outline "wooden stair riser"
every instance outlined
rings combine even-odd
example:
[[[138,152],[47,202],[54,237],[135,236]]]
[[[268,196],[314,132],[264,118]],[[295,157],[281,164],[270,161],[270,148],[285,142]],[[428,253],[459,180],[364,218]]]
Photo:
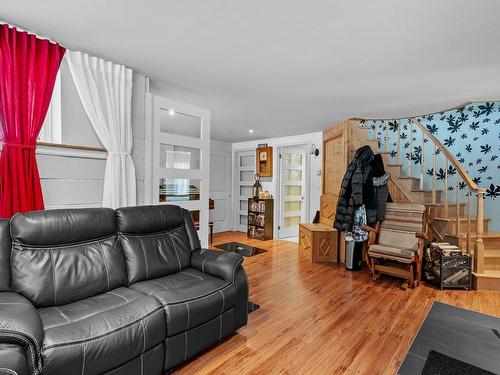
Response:
[[[495,237],[487,236],[483,238],[485,252],[488,250],[500,249],[500,237]],[[460,248],[465,250],[467,241],[465,237],[461,237],[459,244],[457,240],[457,235],[449,234],[444,237],[443,241],[452,244],[456,245]],[[471,239],[471,245],[473,249],[475,240],[474,234]]]
[[[384,164],[385,170],[392,176],[390,177],[399,181],[399,177],[401,176],[401,169],[400,165],[392,165],[385,163]]]
[[[456,234],[457,232],[457,224],[456,219],[450,216],[450,219],[447,220],[438,218],[433,220],[438,225],[443,226],[445,233]],[[467,218],[461,218],[460,223],[460,231],[464,236],[467,231]],[[471,233],[476,233],[477,224],[477,220],[471,218],[471,222],[470,226],[471,230]],[[489,219],[483,219],[483,232],[487,232],[489,228]]]
[[[445,217],[445,209],[444,205],[431,205],[431,217]],[[457,208],[456,204],[448,204],[448,217],[456,217]],[[465,217],[465,204],[460,204],[459,209],[459,213],[461,217]]]
[[[474,274],[473,279],[473,288],[477,290],[483,290],[500,291],[500,277],[489,277],[484,275],[478,275]]]
[[[429,204],[433,203],[432,195],[432,191],[424,190],[426,191],[408,191],[407,193],[410,199],[415,203],[425,204]],[[443,191],[437,190],[436,191],[436,202],[441,202],[442,192]]]
[[[485,269],[490,270],[496,270],[500,271],[500,257],[494,256],[488,256],[486,253],[488,252],[486,251],[485,250],[484,267]]]
[[[419,189],[420,180],[416,178],[401,178],[401,177],[397,179],[398,184],[403,188],[404,188],[406,192]]]

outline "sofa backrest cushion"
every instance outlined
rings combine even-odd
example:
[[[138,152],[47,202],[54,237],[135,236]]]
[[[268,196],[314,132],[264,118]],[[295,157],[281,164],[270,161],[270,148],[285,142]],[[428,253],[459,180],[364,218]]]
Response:
[[[9,220],[5,219],[0,219],[0,292],[5,291],[10,291],[10,283],[11,279],[10,274],[10,260],[11,242],[9,230]]]
[[[177,206],[171,205],[163,205],[161,206],[148,206],[120,208],[115,211],[120,239],[124,253],[127,271],[127,277],[129,285],[139,281],[152,279],[175,273],[190,266],[191,252],[201,247],[190,212]]]
[[[93,208],[91,209],[77,209],[38,211],[24,214],[16,214],[11,220],[10,230],[12,239],[11,268],[13,289],[31,300],[37,307],[62,305],[96,295],[124,285],[126,280],[124,259],[120,243],[117,236],[113,210],[105,208]]]

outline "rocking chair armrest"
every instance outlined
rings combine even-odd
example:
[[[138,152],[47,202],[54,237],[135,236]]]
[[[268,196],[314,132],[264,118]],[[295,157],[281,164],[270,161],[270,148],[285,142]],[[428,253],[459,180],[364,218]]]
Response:
[[[364,225],[360,227],[363,231],[367,232],[371,232],[378,233],[378,229],[371,227],[367,225]]]
[[[427,238],[426,234],[421,232],[417,232],[416,234],[415,232],[415,236],[420,239],[426,240]]]

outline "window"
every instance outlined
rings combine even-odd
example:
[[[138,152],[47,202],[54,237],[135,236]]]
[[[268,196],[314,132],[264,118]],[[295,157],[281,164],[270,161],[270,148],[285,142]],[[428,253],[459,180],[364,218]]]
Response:
[[[62,143],[62,130],[61,107],[61,83],[60,70],[57,75],[50,104],[43,124],[37,140],[37,141],[41,142],[54,143],[58,144]]]

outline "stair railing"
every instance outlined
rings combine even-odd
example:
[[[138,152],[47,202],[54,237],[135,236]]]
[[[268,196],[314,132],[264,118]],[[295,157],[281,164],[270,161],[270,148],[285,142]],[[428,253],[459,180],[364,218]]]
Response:
[[[443,181],[443,214],[444,218],[451,218],[449,214],[451,203],[449,199],[449,191],[455,190],[455,227],[458,245],[461,246],[461,204],[461,190],[466,190],[466,238],[465,247],[468,254],[472,254],[472,234],[471,215],[472,209],[471,196],[475,195],[477,199],[476,207],[476,237],[474,243],[473,269],[475,273],[483,273],[484,267],[484,244],[483,240],[484,228],[484,197],[486,189],[479,187],[465,169],[439,140],[421,123],[417,117],[388,119],[351,118],[358,123],[360,127],[365,127],[370,121],[374,122],[369,130],[373,131],[380,150],[384,152],[390,152],[395,159],[397,164],[401,166],[401,129],[402,121],[407,121],[406,125],[407,137],[403,148],[408,152],[403,157],[407,159],[406,171],[409,176],[413,176],[417,171],[420,179],[419,187],[424,193],[425,158],[432,155],[425,155],[425,144],[429,141],[433,143],[432,162],[431,203],[436,206],[437,200],[436,174],[437,168],[437,155],[442,154],[445,158],[445,167],[440,173],[440,177]],[[389,121],[397,128],[397,140],[392,140],[396,150],[390,150]],[[453,173],[457,175],[455,187],[451,184],[448,176]],[[413,170],[413,164],[421,164],[418,171]],[[438,238],[442,240],[442,236],[433,228]],[[417,139],[417,128],[421,133],[421,138]],[[381,122],[385,125],[380,129]],[[383,141],[383,147],[379,147]]]
[[[455,189],[456,195],[455,201],[456,207],[455,211],[456,223],[456,231],[458,244],[460,244],[461,223],[460,210],[461,201],[460,196],[461,185],[458,176],[459,174],[467,190],[466,195],[467,199],[466,204],[467,209],[466,226],[466,252],[471,255],[472,244],[471,207],[471,196],[475,194],[477,198],[476,211],[476,237],[474,245],[474,272],[478,273],[482,273],[484,269],[484,244],[483,240],[484,228],[484,197],[486,189],[479,187],[465,169],[448,150],[416,117],[410,119],[422,132],[422,145],[425,141],[425,137],[433,143],[435,152],[433,154],[432,193],[432,203],[436,205],[436,151],[439,149],[446,159],[446,165],[444,181],[445,186],[444,191],[444,215],[448,218],[448,171],[450,165],[458,172]],[[425,168],[422,160],[421,169]]]

